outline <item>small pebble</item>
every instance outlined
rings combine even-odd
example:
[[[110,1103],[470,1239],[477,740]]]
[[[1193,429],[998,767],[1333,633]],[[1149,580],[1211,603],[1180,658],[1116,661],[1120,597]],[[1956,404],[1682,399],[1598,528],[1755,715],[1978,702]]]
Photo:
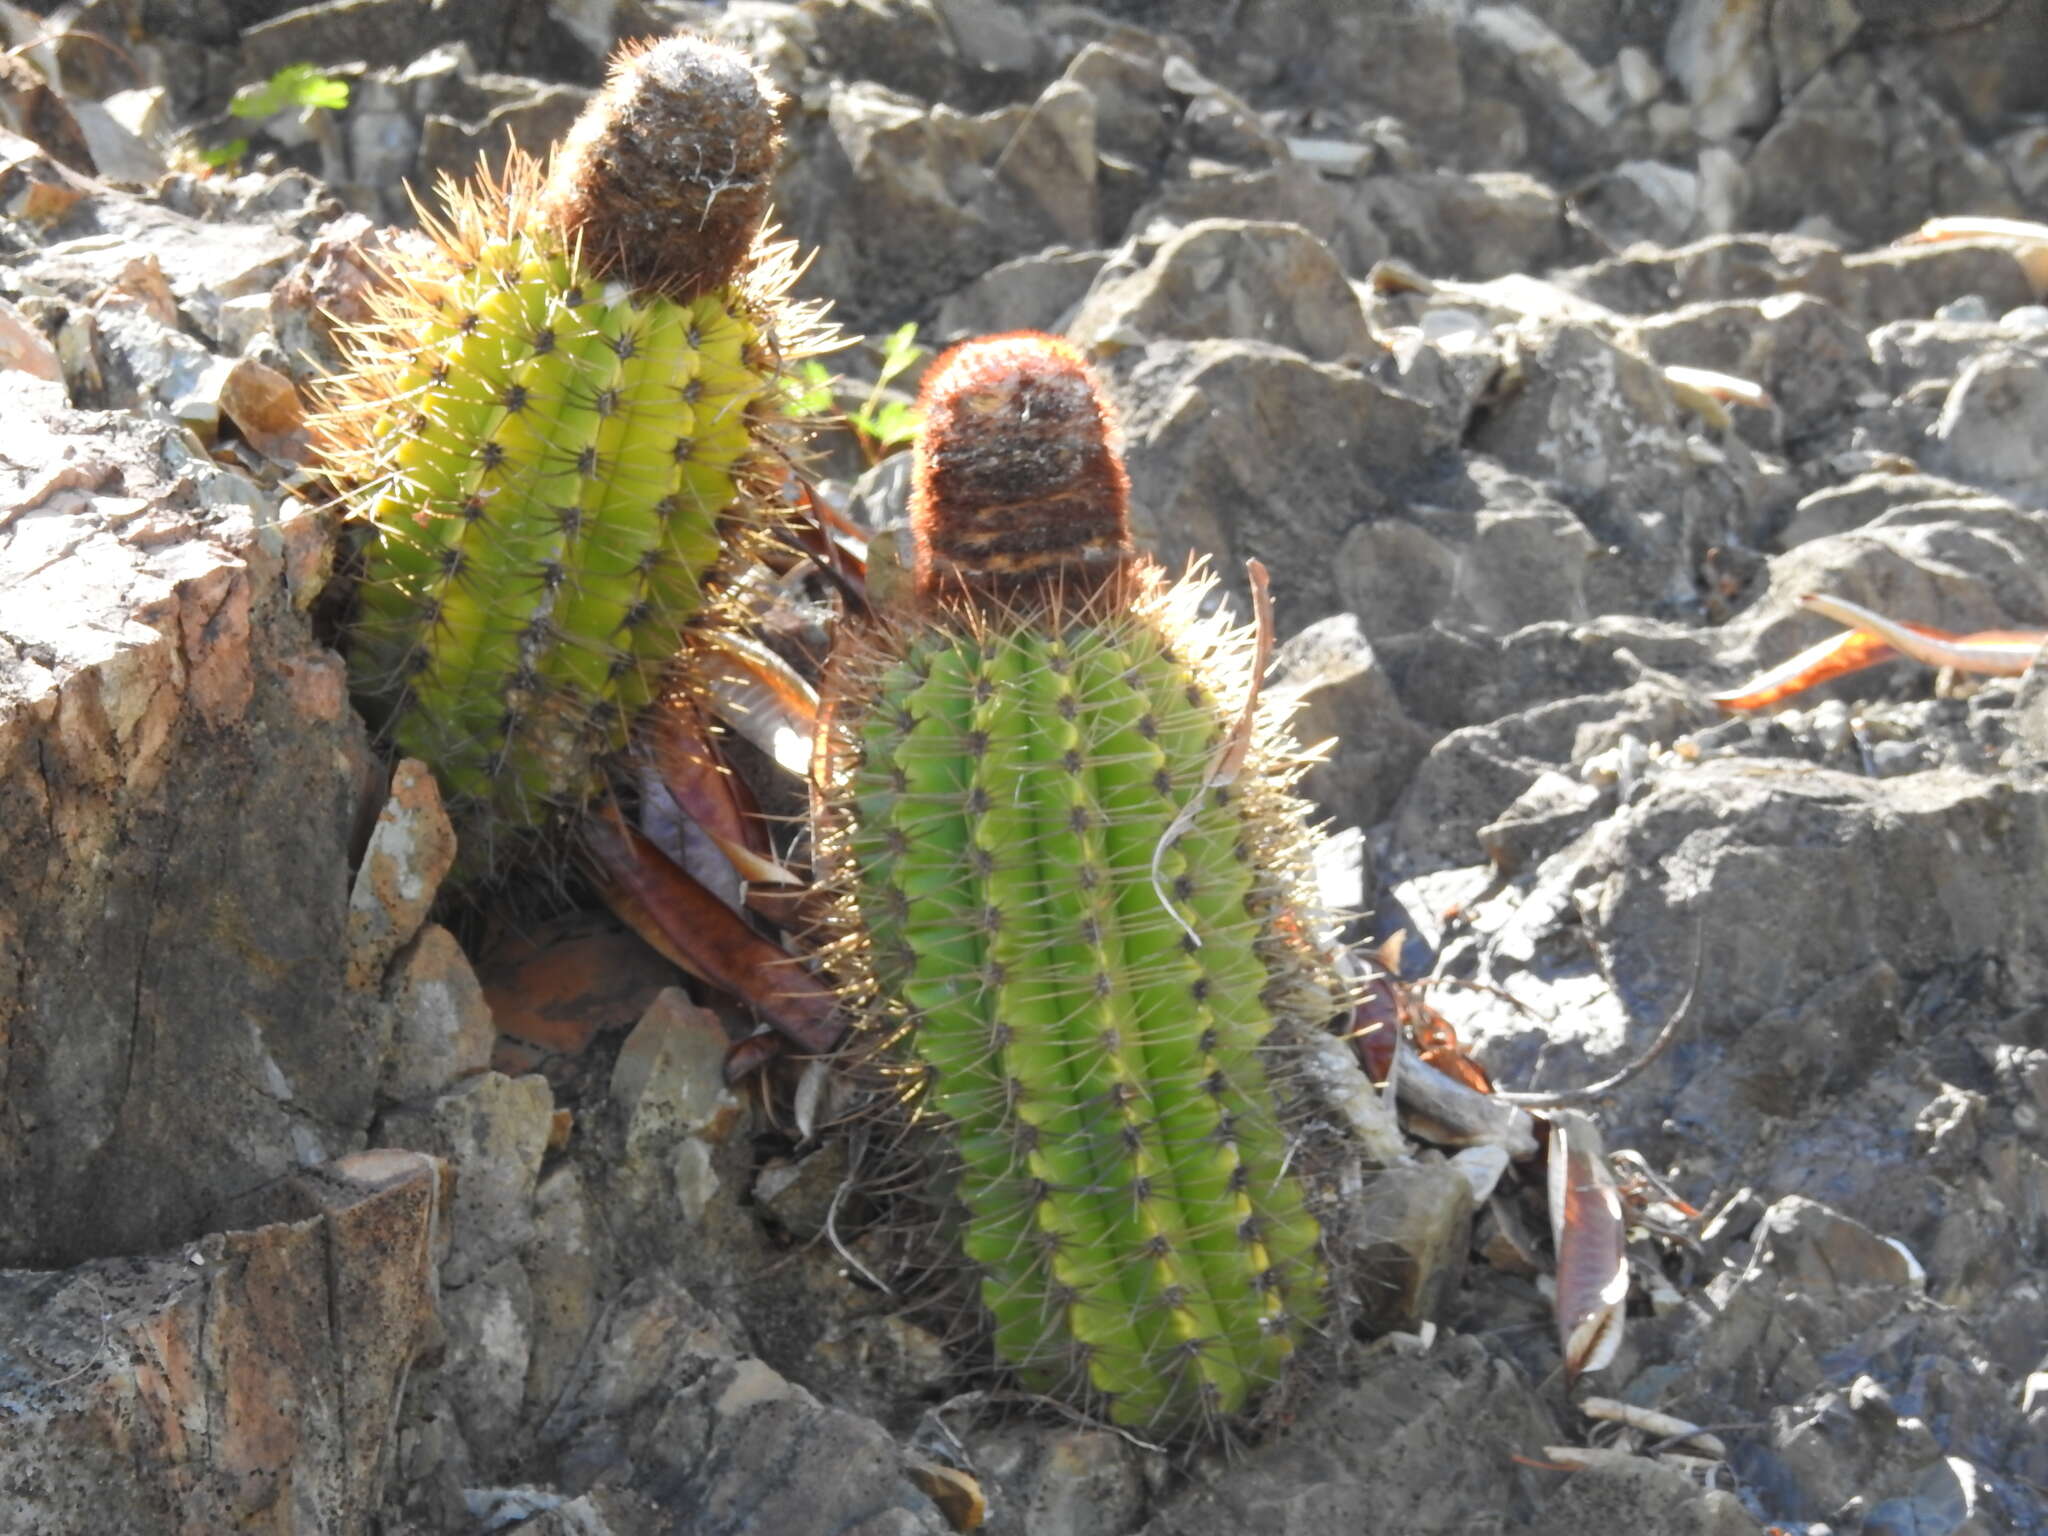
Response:
[[[1943,320],[1972,323],[1990,322],[1993,318],[1989,302],[1983,296],[1975,294],[1965,294],[1937,308],[1936,318]]]

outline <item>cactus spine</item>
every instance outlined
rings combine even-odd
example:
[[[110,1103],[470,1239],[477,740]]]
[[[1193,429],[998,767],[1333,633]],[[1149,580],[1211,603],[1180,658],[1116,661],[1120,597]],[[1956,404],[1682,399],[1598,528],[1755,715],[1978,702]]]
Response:
[[[624,744],[632,716],[658,692],[685,626],[712,608],[724,569],[760,517],[763,427],[772,414],[776,359],[801,353],[816,315],[782,298],[795,270],[790,246],[762,239],[761,224],[779,144],[775,95],[742,55],[693,37],[627,50],[546,171],[516,152],[502,178],[441,189],[446,215],[391,268],[372,323],[355,333],[323,421],[330,472],[349,487],[347,507],[369,530],[350,678],[360,703],[398,749],[434,766],[464,834],[466,868],[488,868],[497,836],[536,828],[595,789],[603,755]]]
[[[1250,685],[1246,635],[1196,614],[1207,583],[1168,585],[1129,545],[1123,471],[1109,447],[1106,406],[1075,354],[1050,339],[1020,335],[957,348],[931,370],[913,494],[914,611],[843,638],[827,678],[832,727],[820,798],[821,856],[842,897],[841,968],[859,978],[885,1061],[903,1079],[913,1141],[947,1148],[965,1258],[978,1274],[978,1313],[997,1359],[1029,1388],[1091,1402],[1121,1424],[1180,1434],[1238,1412],[1275,1381],[1326,1307],[1320,1230],[1290,1159],[1283,1087],[1270,1069],[1276,1025],[1329,1012],[1331,988],[1289,917],[1302,909],[1306,831],[1287,785],[1299,758],[1278,719],[1258,718],[1246,771],[1228,788],[1210,784]]]

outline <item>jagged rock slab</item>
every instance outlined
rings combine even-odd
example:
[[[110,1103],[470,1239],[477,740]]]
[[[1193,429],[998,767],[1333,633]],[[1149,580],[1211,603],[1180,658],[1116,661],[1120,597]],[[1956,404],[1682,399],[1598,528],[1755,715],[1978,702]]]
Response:
[[[126,1536],[178,1536],[194,1530],[368,1531],[392,1470],[391,1435],[402,1385],[436,1328],[432,1231],[441,1175],[433,1161],[410,1153],[362,1153],[305,1173],[244,1203],[243,1219],[269,1222],[210,1233],[171,1253],[99,1261],[61,1272],[0,1270],[0,1523],[24,1536],[67,1536],[118,1530]]]
[[[343,990],[350,834],[366,752],[337,658],[313,642],[300,600],[310,600],[327,534],[311,517],[281,524],[271,495],[195,453],[179,430],[124,415],[71,412],[55,385],[0,373],[10,432],[0,503],[0,917],[0,1262],[53,1264],[150,1249],[198,1235],[212,1206],[284,1172],[360,1145],[375,1084],[380,1025]]]

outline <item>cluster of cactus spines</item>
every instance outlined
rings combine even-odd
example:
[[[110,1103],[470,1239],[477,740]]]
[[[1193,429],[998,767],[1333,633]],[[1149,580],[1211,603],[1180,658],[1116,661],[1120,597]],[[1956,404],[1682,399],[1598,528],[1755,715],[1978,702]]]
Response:
[[[465,868],[488,869],[496,835],[538,827],[595,790],[605,755],[624,744],[633,715],[659,692],[685,626],[704,615],[763,514],[778,362],[815,345],[816,313],[783,297],[796,269],[791,248],[762,234],[769,179],[779,146],[778,97],[740,52],[682,35],[626,52],[548,169],[516,153],[501,178],[441,187],[445,216],[427,221],[430,238],[391,264],[373,323],[356,331],[322,423],[332,470],[368,533],[350,680],[366,712],[400,750],[435,767],[465,837]]]
[[[1119,1424],[1175,1436],[1223,1423],[1276,1383],[1327,1307],[1321,1233],[1292,1149],[1276,1039],[1329,1013],[1334,985],[1305,941],[1307,829],[1289,787],[1301,757],[1278,718],[1260,715],[1244,773],[1226,787],[1211,776],[1250,696],[1249,636],[1199,612],[1208,582],[1167,583],[1132,547],[1108,411],[1087,369],[1065,344],[1028,334],[969,344],[939,361],[928,376],[913,490],[914,604],[841,637],[826,679],[830,721],[818,806],[820,855],[841,897],[838,964],[872,1023],[876,1058],[896,1076],[908,1146],[942,1161],[980,1328],[999,1363],[1027,1388],[1087,1403]]]

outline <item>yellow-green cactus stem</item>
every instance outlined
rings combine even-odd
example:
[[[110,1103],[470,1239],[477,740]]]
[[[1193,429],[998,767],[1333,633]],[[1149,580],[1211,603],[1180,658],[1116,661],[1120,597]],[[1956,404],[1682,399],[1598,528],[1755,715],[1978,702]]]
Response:
[[[1197,615],[1206,583],[1165,584],[1128,542],[1123,470],[1108,447],[1106,409],[1084,367],[1063,344],[1025,335],[969,344],[936,364],[926,387],[913,500],[915,607],[847,636],[828,674],[831,730],[820,803],[821,851],[842,898],[841,966],[857,977],[885,1057],[906,1078],[913,1125],[949,1153],[964,1257],[978,1272],[978,1306],[996,1357],[1025,1387],[1097,1406],[1117,1423],[1164,1435],[1193,1431],[1240,1413],[1277,1382],[1326,1309],[1321,1233],[1290,1151],[1286,1095],[1268,1060],[1283,1013],[1333,989],[1303,941],[1305,829],[1289,784],[1300,759],[1277,718],[1255,716],[1245,769],[1223,786],[1215,769],[1243,724],[1251,665],[1244,634]]]
[[[625,742],[632,718],[658,691],[685,629],[712,608],[722,575],[761,519],[778,362],[806,350],[815,316],[783,299],[795,265],[788,245],[764,239],[760,226],[778,150],[777,97],[741,53],[679,36],[625,53],[546,171],[517,154],[501,177],[441,189],[445,213],[389,262],[372,323],[354,332],[322,426],[329,465],[368,535],[349,675],[360,704],[397,750],[430,763],[452,805],[471,872],[487,868],[501,836],[534,828],[593,793],[604,757]]]

